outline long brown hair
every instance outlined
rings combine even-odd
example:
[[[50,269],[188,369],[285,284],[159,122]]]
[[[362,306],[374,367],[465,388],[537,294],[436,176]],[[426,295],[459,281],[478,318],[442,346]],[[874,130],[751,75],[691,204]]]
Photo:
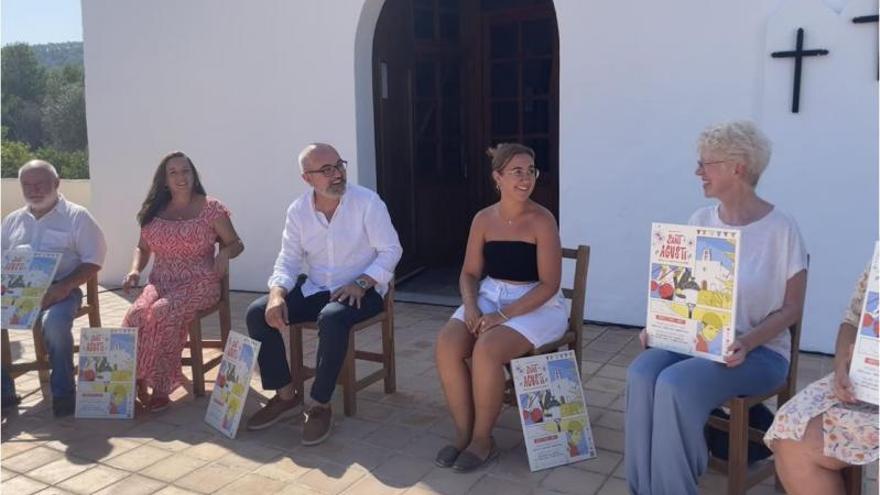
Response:
[[[146,225],[155,218],[158,213],[171,201],[171,194],[166,182],[166,169],[168,161],[172,159],[182,157],[187,159],[193,173],[193,192],[203,195],[207,195],[200,181],[198,173],[191,159],[184,153],[180,151],[174,151],[164,156],[160,162],[154,174],[151,186],[144,201],[140,210],[137,215],[137,219],[141,227]]]

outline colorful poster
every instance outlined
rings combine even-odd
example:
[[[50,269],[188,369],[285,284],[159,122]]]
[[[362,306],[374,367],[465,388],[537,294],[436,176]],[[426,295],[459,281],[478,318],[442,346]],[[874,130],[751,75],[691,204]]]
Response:
[[[878,366],[880,362],[878,358],[878,346],[880,342],[878,338],[878,331],[880,327],[878,308],[878,292],[880,292],[880,283],[878,279],[880,271],[880,244],[876,242],[863,303],[859,327],[851,361],[850,377],[854,387],[855,395],[859,400],[873,404],[878,404],[878,387],[880,383],[878,379]]]
[[[137,353],[137,328],[82,328],[80,339],[78,382],[76,393],[76,405],[75,418],[96,418],[129,419],[134,417],[134,405]]]
[[[32,329],[40,313],[43,296],[52,283],[61,259],[61,253],[43,252],[36,252],[27,247],[18,247],[10,250],[3,254],[2,275],[2,296],[2,328],[13,329]]]
[[[521,358],[510,361],[530,468],[535,471],[580,461],[596,457],[596,451],[574,351],[570,350]]]
[[[250,383],[261,343],[237,332],[231,332],[228,338],[205,418],[206,422],[230,438],[235,437],[248,393],[250,389]]]
[[[736,286],[739,251],[739,230],[655,223],[652,225],[648,311],[646,326],[649,346],[722,362],[735,338]]]

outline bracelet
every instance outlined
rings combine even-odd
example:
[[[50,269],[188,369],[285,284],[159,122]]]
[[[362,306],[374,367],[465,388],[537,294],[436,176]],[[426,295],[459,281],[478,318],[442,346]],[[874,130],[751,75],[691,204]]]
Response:
[[[505,313],[504,314],[500,308],[496,311],[500,316],[502,316],[506,322],[508,320],[510,319]]]

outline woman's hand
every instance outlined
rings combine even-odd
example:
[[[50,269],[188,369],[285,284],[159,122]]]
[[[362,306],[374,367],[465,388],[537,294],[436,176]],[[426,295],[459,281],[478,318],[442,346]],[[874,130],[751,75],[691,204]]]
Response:
[[[139,285],[140,273],[136,270],[132,270],[123,278],[122,283],[122,287],[125,294],[128,294],[130,289]]]
[[[833,387],[835,396],[842,401],[846,403],[853,403],[857,402],[852,383],[849,377],[849,369],[854,347],[853,345],[850,345],[848,354],[842,357],[844,359],[835,360],[834,381]]]
[[[229,255],[225,249],[220,249],[215,257],[214,262],[214,270],[221,278],[227,274],[229,267]]]
[[[464,316],[465,325],[468,330],[472,335],[477,336],[477,328],[479,321],[482,316],[481,312],[478,307],[473,306],[465,305]]]
[[[478,337],[491,329],[504,323],[507,319],[502,316],[497,312],[493,312],[480,317],[476,326],[475,335]]]
[[[747,355],[751,351],[751,347],[746,343],[740,339],[736,339],[731,345],[726,356],[724,357],[727,367],[732,368],[738,366],[743,363]]]

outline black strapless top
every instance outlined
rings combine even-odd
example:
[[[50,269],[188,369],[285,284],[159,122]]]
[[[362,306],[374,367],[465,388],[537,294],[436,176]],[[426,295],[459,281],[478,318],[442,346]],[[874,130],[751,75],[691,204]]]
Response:
[[[533,282],[538,281],[537,250],[536,244],[520,241],[486,241],[483,247],[484,269],[487,275],[496,279],[524,282]]]

